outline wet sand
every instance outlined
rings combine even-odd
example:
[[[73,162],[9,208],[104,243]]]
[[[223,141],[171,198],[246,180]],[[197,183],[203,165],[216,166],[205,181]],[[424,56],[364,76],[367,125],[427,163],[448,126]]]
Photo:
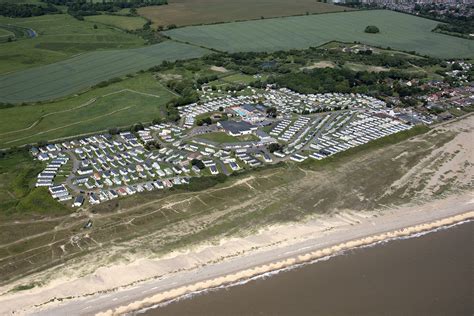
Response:
[[[186,315],[362,315],[472,315],[474,311],[472,296],[474,288],[473,272],[474,266],[474,252],[472,245],[474,238],[474,222],[469,222],[408,239],[396,240],[366,248],[351,250],[342,255],[268,277],[251,281],[243,285],[239,285],[205,293],[145,311],[143,315],[151,316]]]

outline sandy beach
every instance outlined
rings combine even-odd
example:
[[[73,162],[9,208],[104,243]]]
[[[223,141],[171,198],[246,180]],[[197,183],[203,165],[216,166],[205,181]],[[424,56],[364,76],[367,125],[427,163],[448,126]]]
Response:
[[[388,209],[381,213],[369,212],[356,213],[348,211],[341,212],[333,216],[318,216],[306,222],[268,227],[256,234],[246,237],[223,240],[217,245],[202,245],[186,252],[176,252],[158,260],[142,259],[127,265],[113,265],[99,269],[94,274],[73,279],[67,278],[60,278],[48,285],[30,290],[6,294],[0,298],[0,314],[74,315],[118,315],[177,298],[184,295],[237,282],[266,273],[337,254],[345,250],[429,230],[474,218],[474,193],[473,191],[420,205]]]

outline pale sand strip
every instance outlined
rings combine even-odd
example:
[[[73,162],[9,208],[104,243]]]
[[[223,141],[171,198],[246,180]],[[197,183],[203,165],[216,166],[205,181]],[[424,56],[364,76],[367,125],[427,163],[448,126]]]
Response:
[[[334,216],[319,216],[304,223],[298,223],[269,227],[252,236],[224,240],[218,245],[208,244],[168,255],[164,258],[153,259],[139,258],[134,262],[127,264],[117,264],[98,269],[93,275],[61,279],[45,286],[26,291],[8,294],[0,297],[0,314],[14,314],[67,315],[89,315],[106,311],[108,315],[117,314],[172,299],[184,294],[241,280],[270,271],[279,269],[299,263],[314,260],[342,250],[387,239],[410,234],[474,217],[474,190],[460,195],[434,201],[421,205],[388,209],[382,212],[367,212],[359,213],[360,223],[352,224]],[[43,304],[55,297],[64,299]]]
[[[343,243],[283,260],[268,264],[259,266],[232,274],[200,282],[187,286],[183,286],[161,293],[155,295],[133,303],[103,312],[97,314],[98,316],[117,315],[128,313],[150,306],[178,298],[182,296],[200,291],[238,282],[242,280],[249,279],[269,272],[276,271],[296,265],[301,264],[337,254],[347,250],[397,238],[409,236],[414,234],[432,230],[474,218],[474,210],[466,213],[461,214],[442,219],[432,222],[408,227]]]

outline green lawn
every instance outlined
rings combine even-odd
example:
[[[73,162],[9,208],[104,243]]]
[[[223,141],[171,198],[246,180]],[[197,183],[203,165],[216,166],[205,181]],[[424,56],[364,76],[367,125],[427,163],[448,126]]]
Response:
[[[223,132],[212,132],[214,133],[210,133],[199,135],[198,138],[209,140],[218,143],[231,143],[247,141],[255,141],[259,138],[254,135],[247,135],[234,137]]]
[[[15,146],[36,142],[40,140],[50,140],[103,130],[118,126],[128,126],[138,122],[149,122],[158,117],[165,118],[164,105],[175,96],[153,78],[151,73],[147,73],[101,88],[97,88],[80,95],[56,102],[0,109],[0,148]]]
[[[250,83],[255,81],[256,80],[253,76],[244,74],[236,73],[238,74],[235,74],[221,78],[221,81],[229,83],[249,84]]]
[[[5,29],[1,28],[0,29],[0,38],[5,37],[13,36],[14,34],[11,32]]]
[[[29,153],[25,152],[12,153],[6,157],[0,158],[0,218],[16,213],[62,213],[67,212],[66,208],[54,200],[52,198],[45,188],[33,188],[36,181],[36,176],[44,167],[40,162],[33,160]]]
[[[443,58],[461,58],[474,56],[474,42],[469,40],[431,32],[439,22],[401,13],[385,10],[369,10],[294,17],[279,18],[211,25],[185,27],[166,31],[165,34],[177,40],[188,42],[222,51],[234,52],[245,51],[271,51],[307,48],[311,46],[319,46],[331,41],[352,42],[357,41],[374,46],[389,47],[399,50],[411,51]],[[381,31],[377,34],[369,34],[364,32],[366,25],[376,25]]]
[[[165,60],[171,61],[179,59],[187,59],[199,57],[207,53],[207,50],[197,47],[170,41],[135,49],[106,51],[100,51],[79,55],[61,62],[10,74],[0,75],[0,102],[11,103],[34,102],[61,98],[84,90],[100,82],[116,77],[146,69],[159,64]]]
[[[115,27],[126,30],[132,30],[141,29],[146,22],[147,22],[144,18],[140,17],[133,17],[114,15],[107,15],[102,15],[89,16],[85,17],[86,22],[87,21],[99,24],[107,25]]]
[[[29,28],[35,31],[38,36],[34,38],[24,38],[14,42],[2,44],[0,50],[0,73],[4,73],[46,64],[63,60],[76,54],[90,51],[108,49],[118,49],[139,47],[144,45],[144,40],[135,35],[129,34],[116,28],[102,25],[97,29],[94,29],[94,22],[80,21],[66,14],[57,14],[55,15],[48,15],[26,18],[14,18],[0,17],[0,25],[11,25],[25,28]]]

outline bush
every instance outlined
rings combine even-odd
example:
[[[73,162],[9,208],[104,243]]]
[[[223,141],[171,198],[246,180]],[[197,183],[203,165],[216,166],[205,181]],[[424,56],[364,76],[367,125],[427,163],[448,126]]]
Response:
[[[200,169],[204,169],[205,167],[204,163],[201,160],[197,159],[193,159],[191,160],[191,164],[192,166],[196,166]]]
[[[272,143],[267,146],[269,147],[267,147],[270,152],[273,153],[276,151],[278,151],[282,149],[283,148],[282,145],[281,145],[277,143]]]
[[[379,33],[380,31],[378,27],[373,25],[370,25],[366,27],[365,30],[366,33],[373,33],[371,34]]]

